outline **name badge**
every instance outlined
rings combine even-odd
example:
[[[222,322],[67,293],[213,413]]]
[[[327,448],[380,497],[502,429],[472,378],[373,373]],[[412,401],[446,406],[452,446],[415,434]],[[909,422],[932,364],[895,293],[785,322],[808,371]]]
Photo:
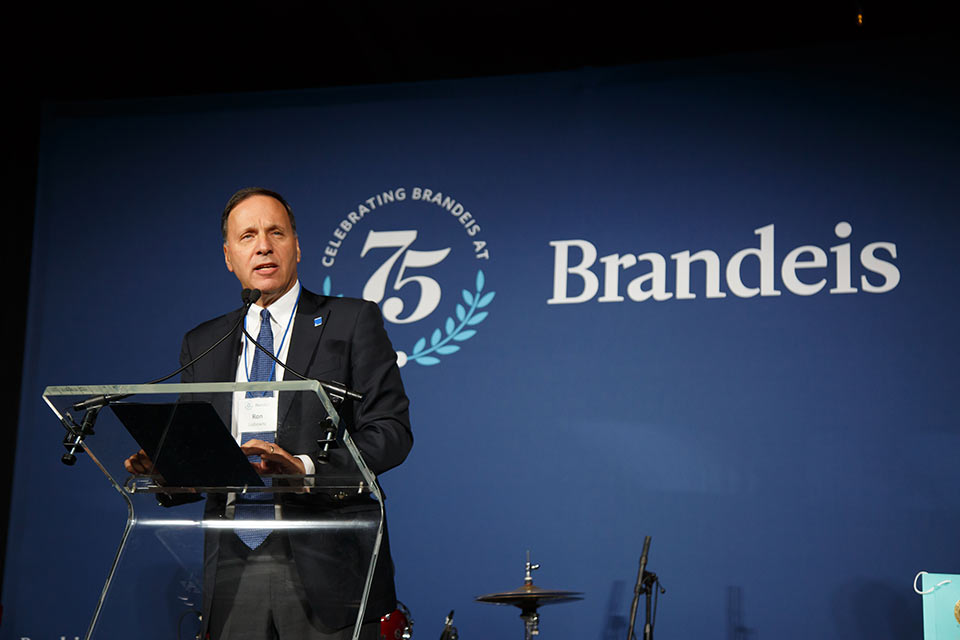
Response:
[[[245,398],[241,400],[237,424],[240,442],[245,441],[244,432],[254,432],[275,431],[277,426],[278,406],[277,397],[279,393],[275,392],[272,397],[261,397]]]

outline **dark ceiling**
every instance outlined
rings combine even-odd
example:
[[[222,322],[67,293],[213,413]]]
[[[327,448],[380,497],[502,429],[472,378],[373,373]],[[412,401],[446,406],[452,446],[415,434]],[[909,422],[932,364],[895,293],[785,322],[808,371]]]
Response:
[[[627,2],[523,3],[504,4],[451,2],[230,2],[201,0],[190,3],[149,2],[41,3],[17,6],[8,17],[8,35],[22,36],[7,54],[14,82],[33,98],[93,98],[272,89],[403,81],[554,70],[872,38],[929,33],[953,28],[940,3],[921,0],[894,3],[867,0]]]

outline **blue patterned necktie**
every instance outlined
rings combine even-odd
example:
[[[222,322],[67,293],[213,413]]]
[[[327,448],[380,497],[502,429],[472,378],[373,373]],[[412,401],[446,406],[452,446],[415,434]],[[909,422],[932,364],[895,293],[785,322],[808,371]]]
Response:
[[[272,492],[239,495],[235,504],[234,517],[236,521],[249,520],[275,520],[275,511]],[[260,348],[256,348],[249,376],[249,381],[269,381],[273,379],[274,363]],[[241,541],[249,548],[255,549],[263,543],[273,529],[257,528],[237,528],[236,532]],[[257,341],[273,354],[274,348],[270,312],[264,308],[261,312],[261,325]],[[256,438],[272,444],[275,440],[275,431],[242,433],[241,441],[247,441]],[[248,391],[245,398],[266,397],[273,397],[273,391]],[[252,463],[258,461],[259,456],[247,456]],[[265,480],[266,486],[272,486],[272,480]]]
[[[272,492],[238,495],[235,505],[234,521],[251,520],[275,520],[275,510]],[[273,529],[266,528],[236,528],[235,532],[242,542],[251,549],[255,549],[263,543]],[[272,444],[275,440],[275,431],[267,432],[242,432],[242,441],[248,441],[256,438]],[[259,460],[259,456],[251,455],[247,459],[254,463]],[[272,480],[265,479],[265,486],[272,486]]]
[[[256,347],[248,381],[272,381],[275,363],[260,348]],[[272,353],[274,352],[273,337],[270,312],[264,308],[261,312],[261,324],[257,341]],[[245,397],[273,397],[273,391],[248,391]]]

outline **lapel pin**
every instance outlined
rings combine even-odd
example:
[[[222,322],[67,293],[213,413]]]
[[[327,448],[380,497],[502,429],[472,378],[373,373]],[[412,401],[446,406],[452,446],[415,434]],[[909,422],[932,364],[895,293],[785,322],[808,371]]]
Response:
[[[317,327],[321,325],[323,321],[323,317],[317,317],[313,319],[313,323],[314,327]]]

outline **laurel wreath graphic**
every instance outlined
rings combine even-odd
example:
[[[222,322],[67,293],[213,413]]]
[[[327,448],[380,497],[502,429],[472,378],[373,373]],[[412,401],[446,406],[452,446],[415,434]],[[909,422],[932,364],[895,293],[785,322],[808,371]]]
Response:
[[[453,343],[466,341],[476,335],[477,330],[472,328],[485,320],[490,312],[480,310],[490,305],[495,296],[495,291],[483,292],[485,284],[485,277],[482,270],[477,271],[474,293],[464,288],[461,293],[464,304],[457,303],[454,312],[454,316],[447,316],[443,328],[436,328],[431,334],[428,348],[426,337],[421,337],[414,345],[412,351],[401,364],[412,361],[424,366],[431,366],[441,363],[440,356],[450,355],[460,350],[460,345]],[[325,276],[322,286],[322,293],[326,296],[332,296],[332,282],[330,276]],[[341,293],[336,297],[342,297]]]
[[[465,289],[461,290],[464,304],[457,303],[455,310],[456,321],[452,315],[445,320],[443,331],[437,327],[430,336],[430,346],[427,348],[427,337],[421,337],[415,344],[412,351],[407,357],[407,361],[414,361],[423,366],[431,366],[440,363],[440,356],[448,355],[459,351],[460,346],[452,342],[462,342],[471,338],[477,333],[476,329],[467,328],[480,324],[488,315],[488,311],[478,311],[490,305],[496,295],[494,291],[483,293],[485,278],[482,270],[478,270],[475,283],[476,292],[471,292]]]

